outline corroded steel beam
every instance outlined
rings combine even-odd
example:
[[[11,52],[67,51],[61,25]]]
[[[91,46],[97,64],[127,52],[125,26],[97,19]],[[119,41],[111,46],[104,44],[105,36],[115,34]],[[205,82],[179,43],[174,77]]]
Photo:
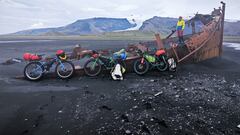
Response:
[[[222,16],[221,25],[221,31],[220,44],[219,48],[220,46],[220,55],[222,55],[222,52],[223,40],[224,26],[225,14],[226,2],[225,4],[222,0],[221,2],[222,6],[222,13],[221,18]]]

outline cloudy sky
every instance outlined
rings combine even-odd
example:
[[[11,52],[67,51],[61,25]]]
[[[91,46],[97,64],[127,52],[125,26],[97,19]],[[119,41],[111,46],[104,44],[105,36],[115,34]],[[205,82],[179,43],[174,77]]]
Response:
[[[94,17],[104,17],[125,18],[134,19],[140,22],[150,18],[154,16],[173,17],[183,16],[185,18],[192,16],[197,12],[202,13],[210,13],[214,7],[220,7],[220,0],[0,0],[0,34],[10,33],[15,32],[20,30],[38,28],[63,26],[67,24],[71,23],[79,19],[89,18]],[[226,19],[235,19],[240,20],[240,0],[224,0],[227,4]]]

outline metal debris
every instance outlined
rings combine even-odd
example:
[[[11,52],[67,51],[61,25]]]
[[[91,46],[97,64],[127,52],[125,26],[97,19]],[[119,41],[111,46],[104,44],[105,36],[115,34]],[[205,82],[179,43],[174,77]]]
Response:
[[[23,62],[23,59],[17,58],[12,58],[2,63],[2,65],[10,65]]]
[[[155,97],[160,95],[164,93],[161,91],[153,95],[155,96]]]

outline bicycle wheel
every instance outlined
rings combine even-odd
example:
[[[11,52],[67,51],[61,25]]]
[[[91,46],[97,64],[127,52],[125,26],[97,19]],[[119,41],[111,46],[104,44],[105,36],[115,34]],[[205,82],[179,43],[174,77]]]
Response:
[[[142,59],[139,59],[135,61],[134,66],[134,72],[139,75],[143,75],[146,74],[149,69],[149,64],[146,60],[143,62],[142,63]]]
[[[160,56],[163,58],[159,59],[157,69],[162,72],[167,70],[168,68],[167,57],[165,56]]]
[[[44,69],[41,63],[39,62],[31,62],[27,64],[24,69],[24,75],[27,80],[34,81],[40,80],[43,75]]]
[[[168,64],[163,61],[161,61],[157,67],[158,70],[162,72],[167,70],[168,68]]]
[[[95,59],[91,59],[87,61],[84,65],[84,70],[86,74],[87,75],[93,77],[99,75],[102,69],[101,64]]]
[[[57,74],[59,78],[64,79],[68,79],[72,77],[75,71],[75,68],[72,62],[68,61],[62,61],[62,62],[57,64],[55,69],[55,73]]]

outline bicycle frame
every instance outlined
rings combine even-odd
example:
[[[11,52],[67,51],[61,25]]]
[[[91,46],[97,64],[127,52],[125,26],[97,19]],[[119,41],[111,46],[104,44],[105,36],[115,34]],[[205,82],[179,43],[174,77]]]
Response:
[[[162,55],[158,57],[148,54],[150,53],[144,52],[142,53],[140,53],[140,55],[142,59],[141,58],[141,62],[142,64],[145,60],[146,61],[151,65],[151,68],[153,68],[158,66],[162,63],[158,63],[161,62],[163,60],[164,63],[168,63],[167,62],[164,56],[165,55]],[[148,61],[146,57],[148,56],[146,55],[149,55],[155,58],[156,60],[156,62],[155,63],[151,62]],[[162,58],[162,60],[159,59]]]
[[[62,70],[64,69],[64,65],[62,63],[62,59],[61,61],[58,57],[54,57],[53,59],[47,62],[43,61],[36,61],[38,62],[42,65],[40,66],[34,70],[33,73],[36,69],[37,72],[39,69],[44,69],[43,73],[46,72],[48,72],[55,62],[56,64],[60,63],[60,68],[61,66]]]
[[[93,67],[91,68],[95,67],[96,63],[98,62],[102,65],[107,69],[109,69],[114,68],[112,67],[116,64],[116,60],[115,60],[111,57],[99,55],[96,57],[96,56],[92,58],[96,60],[95,61],[93,65],[92,64]],[[101,58],[106,59],[109,61],[109,64],[108,64],[105,62],[101,60]]]

